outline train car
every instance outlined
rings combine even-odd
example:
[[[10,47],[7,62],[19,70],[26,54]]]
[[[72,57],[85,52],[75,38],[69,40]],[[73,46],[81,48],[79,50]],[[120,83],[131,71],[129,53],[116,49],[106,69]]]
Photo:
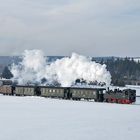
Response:
[[[4,86],[0,86],[0,93],[4,95],[13,95],[14,94],[13,91],[13,87],[9,85],[2,85]]]
[[[45,97],[58,98],[66,98],[66,89],[62,87],[53,87],[41,86],[40,88],[41,96]]]
[[[106,92],[104,95],[104,100],[105,102],[116,103],[126,104],[130,104],[136,101],[136,90],[127,89],[123,90],[116,89],[113,91],[111,90]]]
[[[24,96],[35,96],[35,86],[25,86],[24,89]]]
[[[73,100],[87,99],[85,100],[94,99],[95,101],[102,102],[103,102],[104,98],[103,95],[103,91],[105,91],[105,89],[103,88],[70,88],[70,94]]]
[[[23,86],[17,85],[19,86],[15,86],[15,95],[20,96],[32,96],[36,95],[35,88],[35,86]]]
[[[15,95],[18,96],[24,96],[24,86],[15,86]]]

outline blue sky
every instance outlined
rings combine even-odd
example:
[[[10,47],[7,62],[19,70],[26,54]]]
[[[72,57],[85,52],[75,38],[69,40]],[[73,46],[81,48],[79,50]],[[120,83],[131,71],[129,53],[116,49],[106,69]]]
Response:
[[[1,47],[0,55],[17,55],[22,53],[26,49],[40,49],[44,51],[46,55],[69,55],[73,52],[89,56],[140,56],[140,1],[138,0],[83,0],[28,0],[0,0],[0,49]]]

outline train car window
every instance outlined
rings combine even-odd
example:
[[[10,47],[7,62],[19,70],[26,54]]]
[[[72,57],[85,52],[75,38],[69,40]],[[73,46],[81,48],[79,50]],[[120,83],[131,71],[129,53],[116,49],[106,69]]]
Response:
[[[47,89],[44,88],[42,89],[43,93],[47,92]]]

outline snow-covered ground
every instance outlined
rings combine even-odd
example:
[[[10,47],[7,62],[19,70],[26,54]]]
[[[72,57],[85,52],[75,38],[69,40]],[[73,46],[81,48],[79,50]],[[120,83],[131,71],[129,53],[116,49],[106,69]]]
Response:
[[[105,103],[99,103],[83,101],[75,101],[52,99],[48,99],[40,97],[26,97],[6,96],[0,95],[0,140],[105,140],[140,140],[140,100],[138,97],[136,104],[130,105],[113,104]],[[140,95],[140,90],[137,89],[139,93]]]

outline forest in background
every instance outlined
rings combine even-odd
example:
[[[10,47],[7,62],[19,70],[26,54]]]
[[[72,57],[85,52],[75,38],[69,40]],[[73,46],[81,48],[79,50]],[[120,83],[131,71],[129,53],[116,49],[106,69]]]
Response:
[[[111,73],[112,79],[112,80],[111,84],[117,86],[134,85],[140,85],[140,61],[135,61],[132,57],[131,59],[127,57],[126,58],[112,57],[102,57],[98,58],[93,58],[93,61],[95,61],[101,64],[106,64],[107,66],[107,70]],[[5,66],[5,67],[2,72],[1,75],[1,77],[8,79],[12,77],[12,75],[8,68],[8,66]]]
[[[99,62],[102,64],[106,64],[107,66],[107,70],[110,71],[112,78],[112,84],[116,86],[133,85],[140,85],[140,63],[138,60],[136,63],[132,57],[131,59],[126,57],[127,58],[117,58],[117,59],[115,58],[109,59],[106,61],[103,60],[103,59]]]

